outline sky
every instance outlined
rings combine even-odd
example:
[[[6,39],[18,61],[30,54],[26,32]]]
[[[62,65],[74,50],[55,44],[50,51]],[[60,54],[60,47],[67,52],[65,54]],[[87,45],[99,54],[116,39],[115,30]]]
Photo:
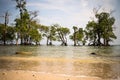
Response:
[[[114,10],[112,16],[114,16],[116,20],[114,26],[116,27],[115,31],[114,31],[117,36],[117,38],[112,44],[118,45],[119,44],[120,44],[120,12],[120,8],[119,10],[120,4],[120,0],[27,0],[27,9],[30,11],[38,11],[38,15],[37,18],[39,23],[42,24],[50,26],[51,25],[56,23],[61,25],[61,26],[70,28],[72,33],[72,27],[75,26],[81,27],[85,28],[88,21],[89,21],[96,18],[94,18],[93,8],[97,8],[101,7],[99,11],[99,12],[103,11],[107,11],[108,12],[112,10]],[[11,24],[14,23],[14,19],[18,17],[19,17],[19,10],[18,10],[15,8],[16,4],[13,0],[0,0],[0,16],[2,16],[3,16],[6,11],[8,11],[10,15],[10,19],[9,23]],[[0,18],[0,23],[2,23],[4,19],[1,17]]]

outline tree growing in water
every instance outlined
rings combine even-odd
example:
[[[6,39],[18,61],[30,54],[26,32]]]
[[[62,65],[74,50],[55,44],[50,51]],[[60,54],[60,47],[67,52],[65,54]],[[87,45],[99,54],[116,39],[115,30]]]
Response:
[[[114,33],[113,31],[113,27],[112,26],[114,25],[115,19],[114,17],[111,17],[110,13],[104,12],[100,12],[102,13],[96,13],[95,16],[97,19],[97,21],[89,21],[86,27],[87,38],[89,39],[90,43],[88,44],[92,45],[101,46],[99,45],[109,46],[109,42],[113,40],[111,39],[116,39],[117,38]],[[102,44],[101,39],[103,39],[103,43]]]
[[[4,45],[8,43],[12,43],[13,39],[14,41],[15,35],[15,30],[13,26],[6,26],[6,30],[5,28],[5,25],[4,24],[0,24],[0,42],[3,43]],[[5,39],[4,37],[4,28],[6,31],[5,35]],[[5,40],[5,44],[4,42],[4,38]]]
[[[7,10],[4,15],[5,16],[0,16],[1,17],[5,18],[4,19],[4,25],[2,26],[3,30],[2,32],[3,40],[4,45],[6,45],[6,39],[7,29],[9,21],[9,14]]]
[[[23,30],[24,26],[23,24],[25,23],[23,20],[23,15],[27,12],[26,5],[26,0],[14,0],[16,3],[16,9],[19,9],[20,15],[19,24],[20,22],[19,26],[20,24],[19,32],[20,33],[18,33],[21,39],[21,44],[23,44],[23,36],[24,36],[22,28]]]
[[[77,29],[79,29],[75,26],[73,26],[73,31],[74,29],[73,37],[71,34],[70,39],[74,40],[74,45],[75,47],[77,43],[76,38]]]
[[[103,12],[99,14],[96,14],[96,18],[98,19],[98,26],[101,27],[101,31],[100,32],[101,34],[98,35],[98,46],[100,43],[100,39],[102,36],[103,40],[104,43],[102,43],[106,46],[109,46],[109,42],[113,40],[111,39],[116,39],[117,38],[114,33],[113,31],[113,27],[111,26],[113,26],[115,22],[115,18],[113,17],[111,17],[110,13],[104,12]],[[99,31],[99,27],[98,30]],[[100,38],[100,36],[101,36],[101,37]]]
[[[26,0],[15,0],[17,4],[16,7],[17,8],[19,9],[20,13],[20,18],[15,19],[16,25],[16,32],[18,37],[17,36],[16,42],[18,42],[18,38],[20,38],[21,40],[21,44],[28,44],[28,45],[32,43],[33,42],[35,42],[37,45],[38,43],[42,38],[42,37],[39,31],[38,32],[38,27],[39,25],[36,20],[33,19],[37,16],[37,12],[36,11],[34,12],[28,12],[28,10],[26,8]]]
[[[84,32],[83,28],[78,28],[74,26],[73,27],[74,32],[71,36],[70,34],[70,39],[74,41],[74,46],[80,45],[80,42],[83,43],[84,46],[86,42],[85,41],[84,36]]]
[[[86,27],[86,31],[85,29],[86,33],[86,38],[89,42],[88,46],[89,45],[97,45],[97,23],[94,21],[89,21]]]
[[[53,45],[52,41],[56,41],[56,29],[55,25],[49,26],[41,25],[39,29],[40,31],[41,33],[42,31],[42,34],[45,38],[46,36],[47,42],[46,40],[46,45]]]
[[[56,26],[55,24],[57,31],[56,29],[57,35],[58,42],[59,41],[63,42],[60,44],[64,46],[65,46],[69,45],[67,43],[67,35],[71,33],[70,32],[69,28],[59,26],[57,23]]]

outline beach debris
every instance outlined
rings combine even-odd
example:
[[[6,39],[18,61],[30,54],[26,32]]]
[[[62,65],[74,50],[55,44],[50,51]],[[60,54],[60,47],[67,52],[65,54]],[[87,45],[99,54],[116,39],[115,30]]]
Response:
[[[4,73],[3,71],[2,75],[6,75],[5,71]]]
[[[28,52],[20,51],[21,52],[17,52],[14,54],[19,54],[28,55],[32,54],[32,52]]]
[[[93,53],[89,53],[92,55],[97,55],[95,52],[91,52]]]
[[[32,76],[34,77],[36,75],[33,74]]]

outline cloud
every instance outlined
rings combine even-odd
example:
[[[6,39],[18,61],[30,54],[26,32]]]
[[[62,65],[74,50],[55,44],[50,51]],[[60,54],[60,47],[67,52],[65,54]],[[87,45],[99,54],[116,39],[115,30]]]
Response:
[[[46,0],[46,3],[44,3],[38,2],[40,3],[36,2],[32,3],[28,3],[28,6],[39,7],[41,9],[52,10],[56,10],[65,11],[67,7],[68,8],[69,8],[68,5],[64,5],[69,1],[67,0],[63,1],[65,0],[55,0],[57,1],[50,0]]]
[[[57,1],[49,0],[44,0],[44,2],[30,2],[28,3],[28,7],[36,8],[36,9],[40,10],[40,13],[39,18],[41,23],[43,24],[50,25],[54,23],[56,23],[60,24],[64,26],[68,26],[70,27],[74,25],[76,25],[80,26],[85,27],[87,23],[87,22],[91,19],[89,18],[94,16],[93,12],[93,8],[98,6],[100,5],[102,6],[101,10],[103,11],[103,8],[106,12],[106,10],[109,11],[110,9],[114,9],[114,5],[112,4],[115,4],[113,0],[55,0]],[[93,5],[95,6],[90,6]]]
[[[81,0],[81,3],[83,7],[89,6],[88,5],[88,0]]]
[[[74,25],[78,25],[86,27],[85,26],[85,25],[89,19],[89,18],[91,15],[91,11],[88,6],[88,0],[80,0],[82,1],[78,0],[55,0],[57,1],[50,0],[46,0],[46,2],[44,3],[36,2],[32,3],[28,3],[28,6],[34,7],[38,7],[41,11],[43,14],[39,16],[41,24],[42,23],[44,23],[48,25],[49,24],[58,23],[64,26],[69,26],[69,27]],[[56,11],[56,12],[52,14],[48,14],[53,11]],[[57,13],[57,10],[59,12],[61,13]],[[44,14],[46,14],[47,13],[46,17]],[[42,11],[43,9],[43,13]],[[48,11],[50,12],[47,12]]]

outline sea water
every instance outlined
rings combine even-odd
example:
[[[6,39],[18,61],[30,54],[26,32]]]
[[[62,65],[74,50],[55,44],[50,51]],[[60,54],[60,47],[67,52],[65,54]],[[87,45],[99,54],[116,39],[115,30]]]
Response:
[[[87,46],[76,46],[78,47],[70,46],[0,46],[0,69],[15,70],[25,70],[41,72],[57,74],[75,76],[85,76],[98,77],[103,79],[114,79],[119,80],[120,78],[120,46],[99,47]],[[32,52],[32,54],[28,55],[18,54],[14,54],[19,51],[24,52]],[[96,53],[96,55],[91,55],[92,52]]]

